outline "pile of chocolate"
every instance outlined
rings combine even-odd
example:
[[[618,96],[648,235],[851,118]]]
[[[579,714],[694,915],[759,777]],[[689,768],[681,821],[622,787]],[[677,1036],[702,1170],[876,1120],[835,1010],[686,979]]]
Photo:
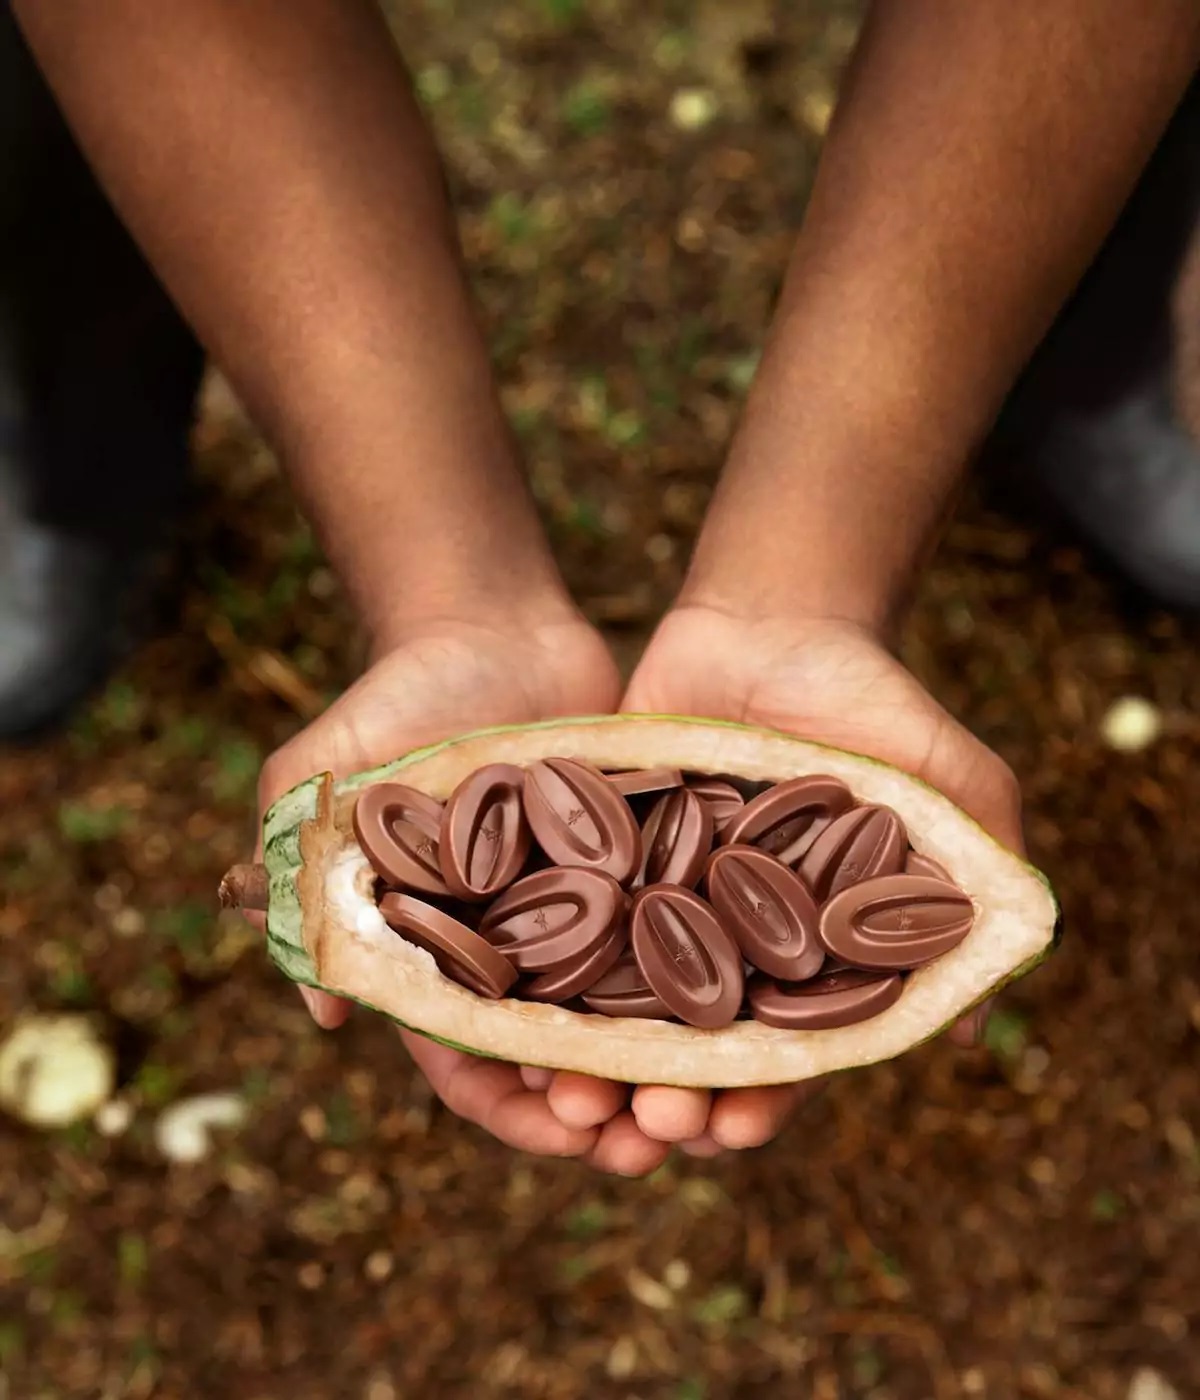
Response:
[[[550,758],[522,767],[492,763],[465,778],[444,805],[400,783],[381,783],[364,790],[353,815],[358,842],[377,874],[380,911],[393,930],[432,954],[442,974],[486,998],[517,997],[610,1016],[656,1018],[714,1030],[744,1016],[787,1030],[828,1028],[860,1022],[892,1006],[902,993],[904,974],[953,949],[970,932],[973,903],[935,862],[911,850],[902,820],[887,807],[857,804],[848,787],[833,777],[809,776],[766,786],[666,770],[606,773],[576,759]]]

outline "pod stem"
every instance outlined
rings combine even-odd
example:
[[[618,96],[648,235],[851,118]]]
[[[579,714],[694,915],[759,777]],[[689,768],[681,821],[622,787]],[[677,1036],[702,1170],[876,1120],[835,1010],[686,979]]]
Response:
[[[220,883],[218,894],[222,908],[240,908],[244,910],[267,910],[269,885],[268,873],[265,865],[245,863],[235,865],[225,874]]]

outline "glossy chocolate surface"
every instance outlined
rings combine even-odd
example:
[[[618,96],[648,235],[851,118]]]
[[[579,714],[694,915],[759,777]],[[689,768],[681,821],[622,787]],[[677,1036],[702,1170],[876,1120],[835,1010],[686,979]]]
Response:
[[[355,803],[353,825],[357,840],[373,869],[387,884],[434,895],[447,895],[449,891],[440,869],[438,844],[443,809],[441,804],[423,793],[399,783],[379,783],[366,788]]]
[[[623,885],[629,883],[638,869],[642,852],[639,828],[627,802],[598,769],[576,760],[552,758],[535,762],[525,770],[523,797],[526,816],[538,844],[556,865],[603,870]]]
[[[491,764],[477,770],[459,785],[444,807],[439,835],[439,865],[447,887],[456,898],[479,902],[491,898],[513,882],[521,872],[532,846],[532,836],[522,808],[523,770],[513,765]]]
[[[711,1029],[730,1024],[737,1016],[744,988],[742,956],[733,938],[721,924],[712,908],[693,892],[671,885],[652,885],[635,895],[630,916],[630,940],[637,963],[648,985],[677,1018],[692,1026]]]
[[[800,876],[761,849],[747,846],[725,846],[712,855],[704,876],[708,900],[750,964],[773,977],[793,982],[814,976],[825,961],[825,950],[818,937],[820,915],[817,904]]]
[[[902,994],[903,984],[900,974],[852,969],[831,972],[801,984],[781,984],[765,977],[752,979],[748,989],[748,1001],[755,1018],[764,1024],[787,1030],[831,1029],[854,1024],[874,1017],[894,1004]]]
[[[719,836],[725,828],[741,811],[745,805],[744,797],[733,784],[723,779],[708,777],[688,778],[687,787],[704,801],[709,807],[713,817],[715,833]]]
[[[650,1019],[669,1020],[672,1013],[650,988],[631,950],[626,950],[615,965],[583,995],[583,1001],[593,1011],[610,1016],[623,1016]]]
[[[644,794],[656,793],[683,786],[683,774],[677,769],[655,768],[651,769],[625,771],[605,774],[606,779],[613,788],[627,798]]]
[[[904,873],[943,880],[949,883],[953,883],[948,873],[942,865],[931,857],[919,853],[910,849],[907,854],[904,869]]]
[[[628,898],[610,875],[594,870],[554,867],[534,873],[516,882],[489,907],[481,923],[479,933],[521,972],[550,971],[569,961],[588,956],[617,929],[623,926]]]
[[[691,888],[698,881],[710,854],[714,836],[713,818],[710,807],[694,792],[681,788],[659,797],[641,830],[642,863],[633,883],[635,888],[658,883],[677,884]]]
[[[828,902],[821,911],[820,935],[823,945],[838,959],[854,967],[901,970],[914,968],[952,950],[967,936],[974,921],[974,904],[959,888],[944,881],[906,873],[874,879],[848,888]]]
[[[501,999],[517,980],[516,970],[485,940],[447,913],[411,896],[389,891],[380,901],[379,908],[386,922],[400,935],[430,953],[443,975],[481,996],[491,999]]]
[[[627,945],[623,929],[617,927],[599,944],[564,961],[524,985],[521,992],[526,998],[537,1001],[560,1003],[585,993],[614,966]]]
[[[908,846],[905,828],[896,814],[886,807],[869,805],[855,808],[832,821],[817,837],[799,865],[800,874],[818,902],[823,903],[846,888],[867,879],[899,873],[903,870]]]
[[[775,785],[751,800],[724,828],[720,838],[724,844],[756,845],[774,855],[786,865],[795,865],[802,859],[817,837],[830,823],[853,805],[853,797],[845,785],[834,777],[812,776],[794,779]]]

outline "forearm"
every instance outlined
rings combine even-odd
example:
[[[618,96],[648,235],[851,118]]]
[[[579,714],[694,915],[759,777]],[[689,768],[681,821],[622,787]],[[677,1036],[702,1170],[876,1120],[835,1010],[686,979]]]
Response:
[[[963,472],[1020,369],[1099,246],[1157,141],[1200,58],[1200,12],[1190,0],[1071,0],[965,4],[949,0],[895,0],[874,6],[847,79],[760,371],[696,555],[685,598],[750,612],[813,611],[883,627],[894,612]]]
[[[404,628],[411,618],[562,597],[492,386],[489,362],[463,280],[435,153],[385,25],[370,0],[291,0],[286,4],[232,0],[178,0],[149,6],[138,0],[17,0],[17,15],[87,154],[168,287],[279,452],[352,595],[376,637]]]

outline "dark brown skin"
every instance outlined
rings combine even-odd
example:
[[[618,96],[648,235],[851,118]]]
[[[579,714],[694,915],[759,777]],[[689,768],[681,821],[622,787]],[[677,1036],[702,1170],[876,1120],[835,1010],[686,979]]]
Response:
[[[1098,246],[1200,59],[1200,10],[1192,0],[1003,0],[888,0],[873,7],[828,143],[769,347],[684,592],[635,673],[626,707],[759,721],[890,759],[934,783],[1012,846],[1021,844],[1017,793],[1005,766],[952,721],[887,654],[888,633],[962,470],[1024,359]],[[377,666],[334,708],[267,763],[262,802],[318,771],[361,769],[454,728],[605,708],[613,702],[613,669],[569,605],[521,484],[457,264],[432,149],[380,20],[359,0],[173,0],[169,6],[126,0],[16,0],[15,11],[70,119],[132,229],[281,454],[374,638]],[[675,1140],[701,1156],[768,1140],[798,1096],[787,1088],[711,1094],[650,1086],[627,1088],[492,1064],[410,1037],[410,1048],[450,1107],[523,1149],[580,1155],[611,1171],[649,1171]],[[310,1003],[321,1024],[338,1024],[346,1008],[315,994]],[[795,589],[795,558],[805,559],[804,596]],[[394,549],[397,520],[412,549]]]

